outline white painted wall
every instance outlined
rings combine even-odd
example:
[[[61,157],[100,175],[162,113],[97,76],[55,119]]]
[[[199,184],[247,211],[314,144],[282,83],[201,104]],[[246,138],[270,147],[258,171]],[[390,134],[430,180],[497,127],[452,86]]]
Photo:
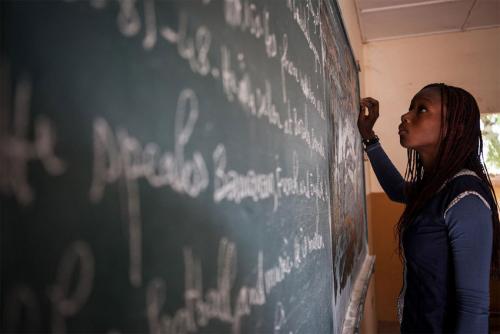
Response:
[[[361,76],[364,82],[364,96],[370,96],[380,101],[380,117],[375,127],[375,131],[378,135],[385,150],[400,172],[404,174],[406,166],[406,151],[400,146],[397,131],[401,115],[407,111],[411,99],[426,83],[441,82],[467,89],[478,101],[481,112],[500,112],[500,28],[452,33],[368,43],[363,45],[363,59]],[[367,170],[368,192],[383,192],[372,171],[369,167]]]
[[[361,66],[363,66],[364,58],[364,46],[362,42],[358,19],[356,6],[355,5],[355,1],[351,0],[337,0],[340,8],[342,17],[346,30],[355,58],[359,61]],[[363,76],[360,76],[360,87],[361,93],[364,93],[364,83]]]

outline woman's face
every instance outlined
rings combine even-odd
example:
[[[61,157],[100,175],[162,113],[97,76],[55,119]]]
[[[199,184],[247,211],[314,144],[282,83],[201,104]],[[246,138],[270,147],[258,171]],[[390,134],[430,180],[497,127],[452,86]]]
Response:
[[[441,98],[439,89],[432,87],[423,89],[416,94],[412,100],[408,112],[401,117],[401,122],[399,129],[400,142],[403,147],[415,149],[418,153],[436,153],[440,139],[441,119]]]

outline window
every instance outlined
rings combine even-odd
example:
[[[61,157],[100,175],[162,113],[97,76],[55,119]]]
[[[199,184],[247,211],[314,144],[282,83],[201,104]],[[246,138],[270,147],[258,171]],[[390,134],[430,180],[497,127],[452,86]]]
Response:
[[[485,114],[481,115],[481,128],[483,140],[483,157],[487,168],[493,183],[500,184],[500,113],[494,113],[490,114]]]

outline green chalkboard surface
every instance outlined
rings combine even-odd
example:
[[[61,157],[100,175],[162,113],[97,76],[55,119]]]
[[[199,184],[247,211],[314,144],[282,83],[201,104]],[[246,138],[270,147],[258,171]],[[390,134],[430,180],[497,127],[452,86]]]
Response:
[[[356,130],[358,91],[357,69],[336,3],[325,0],[188,0],[99,0],[53,1],[1,1],[0,110],[0,332],[109,333],[340,333],[354,282],[366,250],[362,146]]]

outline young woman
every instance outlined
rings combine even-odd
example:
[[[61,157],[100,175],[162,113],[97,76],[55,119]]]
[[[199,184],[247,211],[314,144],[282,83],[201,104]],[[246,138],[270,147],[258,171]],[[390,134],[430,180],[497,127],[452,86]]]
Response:
[[[408,162],[405,179],[400,175],[383,150],[373,130],[373,126],[379,115],[379,102],[372,98],[361,99],[358,126],[367,153],[378,180],[391,200],[407,204],[396,228],[402,257],[404,262],[404,280],[398,303],[398,311],[402,333],[488,333],[489,287],[490,272],[498,273],[500,258],[499,234],[500,230],[496,199],[491,182],[482,161],[482,145],[479,108],[473,96],[463,89],[443,84],[429,84],[418,92],[411,101],[408,112],[402,115],[399,130],[400,144],[408,150]]]

